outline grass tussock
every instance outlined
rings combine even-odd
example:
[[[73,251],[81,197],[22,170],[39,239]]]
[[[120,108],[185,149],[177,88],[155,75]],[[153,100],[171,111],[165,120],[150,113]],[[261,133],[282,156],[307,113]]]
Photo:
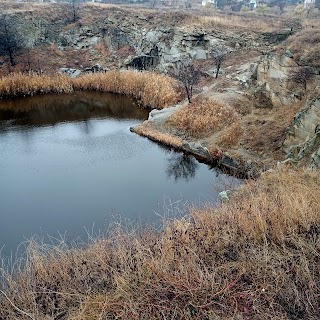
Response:
[[[238,118],[234,109],[227,104],[206,98],[198,98],[193,100],[192,104],[186,105],[172,115],[169,120],[173,123],[175,127],[188,133],[195,137],[204,137],[212,134],[236,122]]]
[[[137,71],[112,71],[104,73],[86,74],[78,78],[71,79],[60,74],[50,75],[33,73],[25,74],[19,73],[13,74],[0,78],[0,97],[5,98],[19,96],[31,96],[36,94],[55,93],[68,93],[77,90],[90,90],[115,93],[132,97],[138,100],[142,106],[156,108],[162,108],[174,104],[179,100],[179,96],[175,80],[165,75],[149,72],[138,72]]]
[[[142,105],[146,107],[161,108],[174,104],[179,100],[179,96],[177,93],[177,85],[175,80],[165,75],[151,72],[139,72],[132,70],[128,70],[124,71],[112,71],[104,73],[96,73],[82,76],[73,80],[74,88],[79,90],[94,90],[98,91],[109,92],[131,96],[140,101]]]
[[[161,232],[150,230],[128,232],[116,225],[109,236],[102,240],[97,240],[85,249],[48,248],[32,243],[27,252],[26,266],[16,277],[3,270],[4,282],[0,296],[0,319],[43,319],[47,318],[75,320],[84,319],[281,319],[320,319],[319,295],[320,291],[320,200],[319,174],[311,172],[298,172],[279,171],[263,175],[259,181],[250,181],[240,188],[230,199],[219,207],[208,206],[201,209],[191,208],[188,216],[181,220],[168,221]]]

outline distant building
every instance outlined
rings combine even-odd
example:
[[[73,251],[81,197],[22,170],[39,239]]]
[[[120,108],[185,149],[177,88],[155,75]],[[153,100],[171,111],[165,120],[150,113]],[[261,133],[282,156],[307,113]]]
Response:
[[[216,6],[216,0],[202,0],[202,6],[206,7],[207,6],[217,7]]]
[[[304,7],[305,9],[309,9],[313,7],[315,7],[315,0],[304,0]]]
[[[250,0],[249,5],[249,9],[252,10],[256,9],[257,5],[257,1],[255,0]]]

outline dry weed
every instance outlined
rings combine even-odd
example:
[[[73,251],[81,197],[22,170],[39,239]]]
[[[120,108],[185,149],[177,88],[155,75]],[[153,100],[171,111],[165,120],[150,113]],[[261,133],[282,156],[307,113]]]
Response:
[[[149,138],[149,139],[163,144],[172,147],[176,148],[180,148],[183,144],[183,140],[173,135],[161,132],[158,131],[149,126],[144,125],[140,125],[140,126],[135,127],[134,131],[138,134],[145,137]]]
[[[173,114],[169,119],[175,127],[188,133],[196,137],[203,137],[212,134],[233,123],[237,122],[237,115],[233,108],[226,104],[212,100],[208,98],[198,98],[193,100],[192,104],[186,105]]]
[[[7,76],[0,78],[0,97],[28,96],[31,96],[36,94],[53,93],[65,93],[73,91],[72,85],[70,79],[65,76],[58,74],[54,76],[50,76],[41,74],[34,73],[24,74],[18,73],[16,74],[11,74]]]
[[[260,180],[248,182],[232,195],[231,199],[218,207],[209,205],[201,209],[191,207],[190,215],[181,220],[166,221],[161,233],[151,229],[127,231],[116,225],[105,239],[95,241],[86,248],[70,249],[59,247],[49,248],[32,242],[28,250],[25,268],[15,275],[2,269],[3,283],[0,295],[0,319],[43,319],[47,318],[76,320],[83,319],[267,319],[318,319],[320,315],[319,295],[320,291],[320,200],[319,173],[279,171],[263,175]]]
[[[131,96],[140,101],[142,105],[146,107],[161,108],[171,105],[177,102],[179,98],[177,91],[177,84],[173,79],[165,75],[149,72],[141,72],[130,70],[124,71],[112,71],[104,73],[98,73],[85,75],[73,80],[74,89],[87,90],[93,90],[116,93]]]

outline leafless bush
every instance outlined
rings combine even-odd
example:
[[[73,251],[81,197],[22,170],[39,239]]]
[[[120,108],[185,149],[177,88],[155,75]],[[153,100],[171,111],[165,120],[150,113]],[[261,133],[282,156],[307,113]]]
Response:
[[[181,62],[176,63],[172,70],[169,73],[170,75],[182,83],[185,89],[189,103],[193,102],[192,101],[193,91],[193,86],[197,84],[198,83],[200,79],[201,73],[200,69],[191,61],[190,60],[186,60]]]
[[[222,45],[218,45],[212,50],[211,54],[215,64],[216,70],[216,76],[214,77],[218,78],[219,73],[221,66],[225,61],[227,59],[228,55],[230,52],[227,47],[221,44]]]

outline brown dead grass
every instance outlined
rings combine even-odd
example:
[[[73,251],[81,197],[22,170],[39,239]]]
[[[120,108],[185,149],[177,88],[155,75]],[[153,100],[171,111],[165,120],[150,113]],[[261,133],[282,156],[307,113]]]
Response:
[[[166,75],[149,72],[141,72],[130,70],[124,71],[113,71],[102,73],[91,74],[82,76],[73,80],[74,89],[87,90],[92,90],[116,93],[131,96],[140,101],[142,105],[146,107],[161,108],[177,103],[179,99],[179,95],[177,93],[177,86],[176,81]]]
[[[242,127],[245,128],[243,137],[241,139],[243,145],[256,152],[265,154],[273,159],[282,160],[284,155],[282,149],[282,144],[285,130],[290,124],[294,116],[305,104],[305,100],[304,100],[288,106],[284,106],[270,110],[257,109],[251,114],[244,118],[242,122]]]
[[[231,30],[234,29],[240,29],[253,31],[264,32],[279,30],[280,27],[283,21],[280,17],[264,17],[260,15],[254,13],[240,14],[225,14],[217,12],[213,12],[213,15],[208,16],[207,13],[204,15],[199,15],[191,17],[187,25],[194,25],[204,27],[206,28],[219,27],[227,28]]]
[[[157,232],[151,229],[126,231],[118,225],[114,226],[110,235],[82,249],[49,248],[32,242],[27,252],[26,266],[15,277],[1,269],[5,281],[0,292],[0,319],[43,319],[47,318],[76,320],[85,319],[257,319],[320,319],[319,295],[320,291],[320,200],[319,173],[305,172],[276,171],[262,176],[260,180],[247,182],[229,200],[218,207],[209,205],[201,209],[191,207],[190,215],[181,220],[166,221],[162,232]]]
[[[24,96],[31,96],[36,94],[55,93],[65,93],[72,92],[73,88],[70,79],[65,76],[58,74],[54,76],[50,76],[46,75],[33,73],[27,74],[16,73],[18,74],[13,74],[0,78],[0,97],[7,98],[5,97]]]
[[[173,114],[168,120],[178,129],[186,132],[195,137],[204,137],[212,134],[236,122],[238,118],[236,113],[233,108],[226,104],[207,98],[202,98],[198,97],[190,104],[186,105]]]
[[[318,68],[320,67],[320,24],[319,20],[305,20],[302,30],[296,33],[291,36],[284,42],[278,47],[278,50],[289,50],[293,55],[294,60],[300,65],[309,65]]]
[[[177,102],[180,97],[176,90],[177,86],[175,80],[167,76],[160,74],[148,72],[139,72],[127,70],[128,71],[112,71],[104,73],[87,74],[77,78],[71,79],[65,76],[59,74],[49,75],[33,73],[25,74],[19,73],[6,76],[0,78],[0,97],[5,98],[19,96],[31,96],[36,94],[72,92],[74,90],[90,90],[115,93],[132,97],[138,100],[144,107],[162,108]]]
[[[150,126],[144,125],[140,125],[134,128],[134,132],[135,132],[140,135],[148,138],[151,140],[155,141],[174,148],[181,148],[182,144],[183,144],[183,140],[180,138],[171,134],[160,132]]]

